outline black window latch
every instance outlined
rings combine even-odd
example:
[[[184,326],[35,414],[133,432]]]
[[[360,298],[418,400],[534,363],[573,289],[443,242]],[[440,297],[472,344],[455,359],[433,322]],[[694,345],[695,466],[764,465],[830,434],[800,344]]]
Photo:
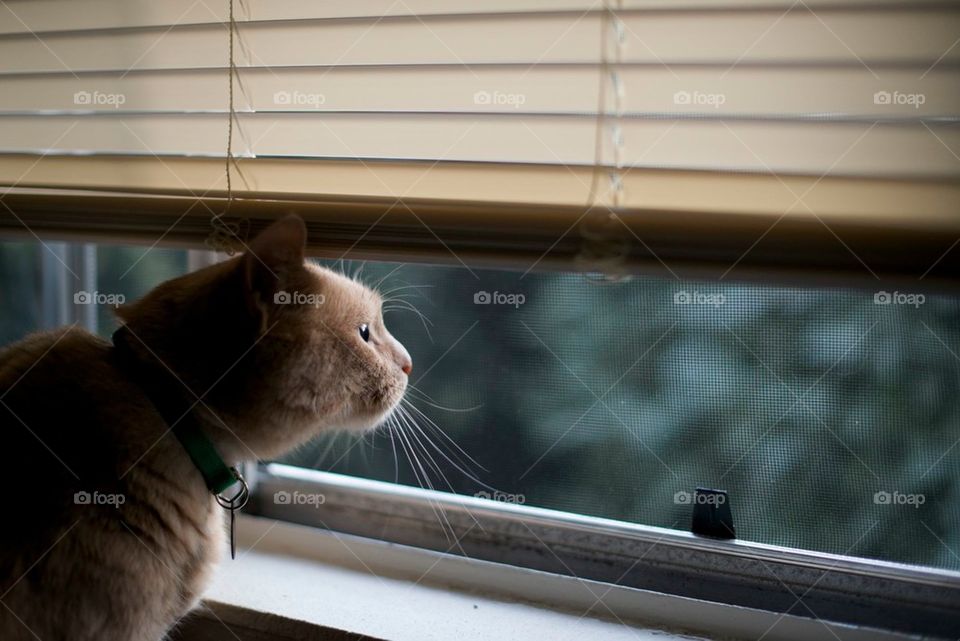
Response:
[[[727,491],[697,487],[693,499],[692,533],[699,535],[722,539],[735,539],[736,535]]]

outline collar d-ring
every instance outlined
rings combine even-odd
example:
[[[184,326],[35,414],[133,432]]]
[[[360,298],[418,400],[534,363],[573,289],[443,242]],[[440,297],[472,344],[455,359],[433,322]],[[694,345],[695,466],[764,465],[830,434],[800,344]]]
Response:
[[[249,499],[249,488],[244,478],[235,468],[231,467],[230,469],[240,487],[232,497],[227,497],[222,493],[217,493],[215,496],[217,503],[224,508],[232,511],[242,509],[247,503]]]

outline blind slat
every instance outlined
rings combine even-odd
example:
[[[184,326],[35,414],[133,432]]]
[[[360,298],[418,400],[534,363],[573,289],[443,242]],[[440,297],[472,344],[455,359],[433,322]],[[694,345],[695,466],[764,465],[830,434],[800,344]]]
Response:
[[[617,70],[625,89],[622,111],[625,115],[703,114],[712,117],[800,117],[811,114],[818,117],[913,118],[954,115],[960,100],[960,78],[955,70],[935,68],[925,75],[916,69],[885,69],[879,79],[859,68],[790,67],[777,69],[740,66],[731,69],[689,68],[668,69],[659,67],[623,67]],[[240,70],[235,103],[238,111],[279,112],[297,111],[456,112],[494,113],[591,114],[597,111],[600,69],[586,66],[473,68],[469,74],[460,67],[416,67],[327,69],[297,68]],[[18,76],[5,78],[0,85],[0,113],[119,111],[183,112],[202,111],[226,113],[227,97],[226,70],[197,70],[193,71],[154,71],[129,74]],[[874,100],[875,93],[896,90],[902,95],[923,95],[923,102],[879,104]],[[102,97],[98,103],[94,94],[122,96],[122,103]],[[77,102],[86,92],[90,100]]]
[[[918,227],[954,234],[943,250],[960,234],[960,184],[956,180],[912,182],[836,177],[733,175],[708,172],[632,169],[623,173],[625,199],[623,209],[651,209],[661,211],[696,211],[761,216],[771,221],[784,214],[814,218],[809,209],[829,220],[858,220],[867,225]],[[321,172],[316,165],[293,159],[238,159],[238,168],[245,179],[234,186],[241,198],[268,200],[292,197],[300,199],[335,198],[341,201],[387,198],[388,205],[400,198],[407,200],[473,202],[492,213],[505,204],[583,208],[588,202],[593,168],[587,167],[410,162],[373,163],[345,160],[325,161]],[[222,196],[226,187],[222,160],[198,158],[112,157],[84,157],[0,155],[0,183],[25,188],[52,186],[59,188],[122,191],[134,184],[145,193]]]
[[[103,29],[216,23],[228,20],[224,3],[199,3],[194,0],[126,0],[119,6],[115,0],[43,0],[6,0],[0,11],[4,19],[0,24],[0,34],[76,30]],[[439,3],[434,0],[363,0],[329,0],[319,3],[314,0],[246,0],[234,7],[238,21],[260,20],[345,19],[441,15],[543,12],[583,12],[599,10],[596,0],[449,0]],[[710,0],[621,0],[619,8],[656,10],[778,9],[782,11],[796,6],[796,0],[725,0],[721,6]],[[805,6],[822,11],[837,7],[866,6],[878,7],[903,5],[905,0],[806,0]]]
[[[942,9],[905,9],[870,12],[850,10],[831,12],[827,19],[810,12],[759,11],[715,14],[706,19],[695,13],[623,13],[624,62],[724,64],[759,62],[878,63],[891,60],[929,66],[939,59],[947,63],[960,62],[960,49],[951,48],[960,29],[960,11]],[[238,66],[342,65],[355,64],[598,63],[602,15],[593,13],[461,18],[444,16],[421,19],[347,22],[297,21],[286,23],[251,23],[238,26],[243,46],[236,51]],[[221,24],[115,32],[48,34],[41,40],[31,34],[0,38],[0,73],[149,69],[196,67],[224,68],[226,33]],[[911,29],[902,28],[908,19]]]
[[[632,120],[621,123],[622,134],[631,143],[621,151],[620,162],[624,167],[639,167],[820,175],[824,173],[882,177],[960,177],[960,164],[951,149],[960,149],[960,126],[846,123],[735,121],[679,120]],[[567,118],[554,116],[532,117],[443,115],[439,116],[329,114],[321,120],[313,114],[239,114],[235,155],[317,158],[348,158],[431,161],[592,165],[596,160],[595,123],[592,119]],[[8,151],[27,153],[69,152],[90,153],[224,156],[224,130],[217,115],[189,114],[127,117],[102,115],[93,118],[12,116],[0,118],[0,137]]]

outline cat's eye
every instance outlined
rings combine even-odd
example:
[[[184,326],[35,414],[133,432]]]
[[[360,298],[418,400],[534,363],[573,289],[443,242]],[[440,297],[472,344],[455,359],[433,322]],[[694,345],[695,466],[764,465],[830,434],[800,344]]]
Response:
[[[369,328],[367,324],[361,324],[358,329],[361,337],[365,342],[369,342],[370,335]]]

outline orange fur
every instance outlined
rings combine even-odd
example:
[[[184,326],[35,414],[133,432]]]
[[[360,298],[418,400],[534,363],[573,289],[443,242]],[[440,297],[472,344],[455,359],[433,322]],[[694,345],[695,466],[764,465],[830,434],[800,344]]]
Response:
[[[32,638],[111,641],[156,641],[196,603],[223,544],[223,516],[182,447],[139,387],[125,377],[108,342],[75,327],[30,336],[0,352],[0,428],[12,460],[0,470],[6,488],[23,488],[12,498],[9,521],[0,531],[0,592],[5,608],[0,608],[0,637],[6,641]],[[258,236],[244,255],[161,284],[136,303],[120,308],[118,315],[132,333],[135,356],[144,366],[170,369],[183,383],[184,400],[195,404],[193,414],[229,464],[277,456],[327,429],[370,429],[388,417],[403,397],[411,364],[409,354],[384,328],[379,295],[349,278],[303,261],[306,230],[298,218],[286,217]],[[124,496],[122,505],[77,505],[76,491]],[[371,338],[364,342],[357,327],[368,324]]]

